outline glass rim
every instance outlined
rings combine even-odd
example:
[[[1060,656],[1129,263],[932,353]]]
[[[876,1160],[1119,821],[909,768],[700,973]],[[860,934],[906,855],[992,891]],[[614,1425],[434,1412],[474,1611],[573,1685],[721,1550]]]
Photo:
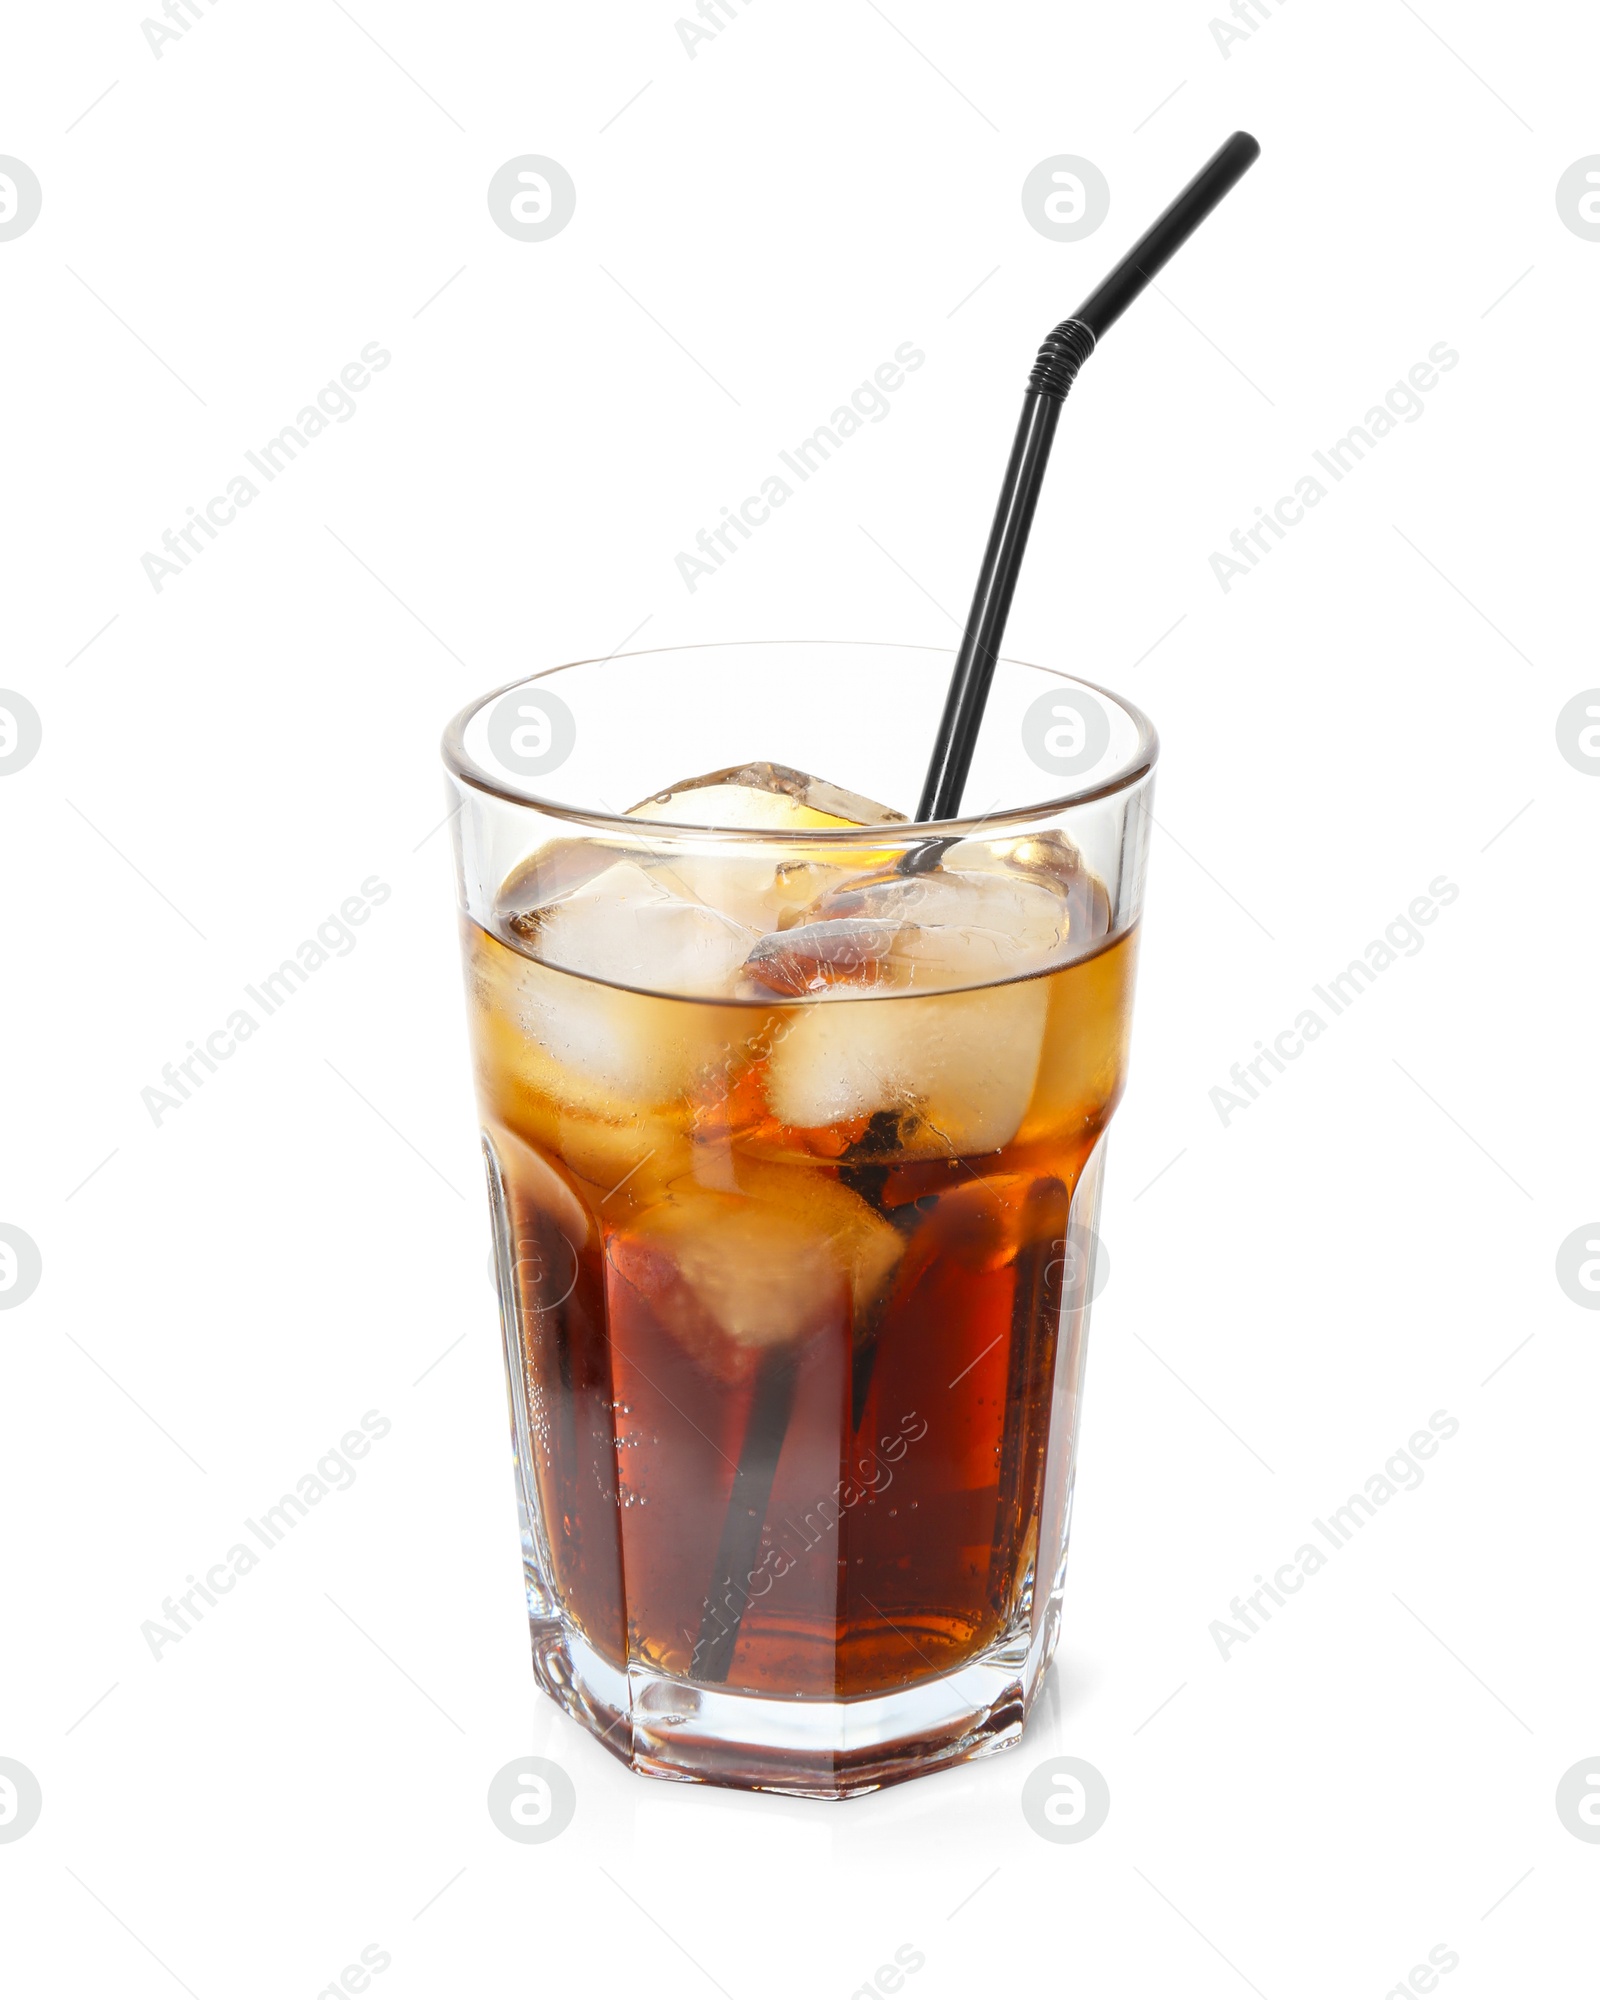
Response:
[[[953,660],[955,650],[896,640],[789,639],[692,642],[572,660],[516,678],[473,699],[448,722],[441,739],[440,751],[449,775],[476,791],[580,826],[609,833],[650,830],[654,837],[683,839],[701,836],[758,844],[805,844],[860,841],[860,826],[759,828],[684,823],[574,806],[538,795],[484,769],[465,750],[465,733],[476,714],[509,692],[579,668],[686,653],[793,645],[922,652]],[[1088,690],[1116,706],[1136,727],[1135,747],[1106,778],[1054,797],[971,816],[929,821],[898,820],[872,824],[875,841],[919,840],[935,832],[942,838],[971,838],[979,830],[1033,821],[1127,791],[1153,773],[1159,754],[1159,739],[1153,723],[1138,705],[1101,685],[1038,663],[1001,655],[996,665],[1023,667]]]

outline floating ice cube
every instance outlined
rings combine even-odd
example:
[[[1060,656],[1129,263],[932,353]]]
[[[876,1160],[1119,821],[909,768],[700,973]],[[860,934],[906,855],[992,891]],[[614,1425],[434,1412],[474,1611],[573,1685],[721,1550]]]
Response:
[[[947,867],[960,871],[1029,874],[1063,891],[1084,869],[1081,853],[1073,842],[1057,829],[1022,835],[1001,835],[983,839],[975,837],[960,840],[946,850],[943,859]]]
[[[488,1009],[506,1028],[496,1059],[523,1097],[522,1119],[555,1123],[549,1138],[587,1177],[610,1185],[649,1152],[661,1155],[658,1168],[682,1171],[692,1123],[701,1099],[717,1099],[746,1060],[743,1044],[763,1026],[760,1010],[705,1004],[727,994],[757,935],[716,911],[675,896],[635,861],[622,859],[556,902],[505,919],[521,951],[483,939],[477,953]],[[661,998],[628,987],[654,987],[677,997]]]
[[[1053,829],[1035,834],[958,842],[943,855],[946,870],[995,874],[1015,879],[1019,874],[1048,890],[1064,903],[1067,913],[1066,934],[1071,940],[1073,957],[1089,942],[1105,936],[1109,929],[1109,899],[1104,884],[1087,868],[1077,847],[1061,832]]]
[[[756,941],[756,933],[707,903],[672,893],[669,881],[630,860],[620,860],[554,903],[509,918],[510,927],[542,962],[610,984],[683,996],[727,996],[735,973]]]
[[[643,858],[643,864],[668,893],[698,901],[760,935],[794,922],[825,889],[848,878],[851,869],[818,861],[775,863],[772,853],[755,854],[730,848],[710,847],[702,849],[660,849]]]
[[[889,1111],[899,1117],[900,1157],[936,1157],[995,1151],[1014,1138],[1027,1109],[1039,1066],[1048,1000],[1046,980],[1026,979],[965,992],[898,992],[861,1000],[828,998],[794,1016],[775,1042],[763,1078],[768,1105],[782,1124],[803,1130],[839,1125]]]
[[[715,1009],[693,1003],[668,1003],[587,982],[543,966],[479,931],[469,944],[472,987],[480,1010],[477,1035],[478,1085],[487,1121],[519,1132],[603,1192],[626,1182],[616,1201],[625,1209],[691,1168],[693,1094],[732,1061],[727,1044],[742,1045],[738,1027],[765,1021],[759,1009]]]
[[[592,839],[563,836],[546,841],[519,862],[506,878],[497,897],[497,911],[502,923],[564,897],[620,860],[640,858],[635,851]]]
[[[744,966],[745,991],[764,991],[783,998],[803,998],[843,986],[856,990],[904,983],[895,959],[896,943],[907,935],[907,926],[898,922],[846,916],[772,932],[758,942]]]
[[[630,808],[630,816],[682,825],[735,827],[745,829],[827,827],[880,824],[904,821],[903,814],[787,766],[766,762],[731,767],[673,785]]]
[[[893,859],[892,850],[863,848],[855,853],[837,854],[828,849],[779,858],[775,852],[759,853],[738,845],[680,843],[647,849],[639,858],[668,893],[702,903],[759,933],[784,928],[830,886]],[[683,825],[755,830],[837,829],[894,822],[902,817],[890,809],[785,766],[751,762],[677,784],[631,808],[630,817]]]
[[[882,871],[836,885],[823,894],[792,928],[762,938],[744,967],[744,992],[788,999],[816,998],[820,1003],[788,1021],[764,1071],[767,1105],[782,1124],[805,1131],[893,1114],[901,1158],[995,1151],[1016,1136],[1037,1078],[1049,998],[1044,982],[1025,978],[1063,956],[1070,927],[1067,901],[1051,885],[1013,868],[963,870],[940,867],[919,876]]]
[[[829,889],[789,928],[763,937],[744,967],[743,991],[797,999],[838,989],[908,988],[926,992],[987,984],[1040,969],[1060,957],[1068,929],[1067,905],[1047,888],[1020,875],[937,871],[924,875],[877,874],[848,880]]]
[[[889,874],[837,886],[820,897],[811,914],[818,921],[854,919],[906,927],[896,952],[910,964],[928,967],[923,976],[907,983],[932,985],[942,952],[934,932],[952,934],[951,964],[971,961],[979,978],[1003,977],[1007,966],[1019,973],[1051,962],[1067,931],[1068,914],[1064,898],[1040,882],[1018,872],[965,871],[942,866],[922,875]],[[984,935],[997,941],[991,948],[979,942]]]

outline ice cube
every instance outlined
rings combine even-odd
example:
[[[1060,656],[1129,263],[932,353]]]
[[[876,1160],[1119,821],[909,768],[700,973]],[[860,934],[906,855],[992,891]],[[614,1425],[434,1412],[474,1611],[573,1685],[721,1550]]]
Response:
[[[488,1022],[480,1087],[490,1097],[505,1095],[504,1118],[546,1143],[586,1179],[606,1190],[639,1169],[641,1177],[627,1200],[687,1170],[697,1114],[717,1105],[750,1059],[747,1045],[766,1025],[761,1009],[708,1004],[706,996],[725,995],[756,935],[713,910],[675,897],[632,860],[618,861],[565,898],[506,920],[522,948],[517,952],[479,932],[474,950],[474,976]],[[679,998],[625,990],[655,983]]]
[[[999,836],[986,839],[971,838],[960,840],[946,850],[942,860],[956,870],[1007,873],[1021,871],[1063,889],[1083,871],[1082,855],[1074,843],[1056,828],[1020,836]]]
[[[938,934],[949,934],[951,967],[971,963],[980,979],[1003,976],[1006,964],[1018,973],[1051,962],[1069,927],[1065,899],[1039,881],[1014,871],[970,871],[943,867],[915,876],[892,873],[836,886],[819,898],[808,918],[820,922],[850,919],[905,926],[897,953],[908,965],[927,968],[919,978],[914,973],[907,984],[957,983],[937,980],[941,949]]]
[[[1017,868],[965,870],[940,867],[918,876],[879,871],[832,887],[791,928],[762,938],[745,964],[743,991],[783,999],[814,998],[820,1003],[787,1021],[762,1076],[767,1105],[780,1123],[805,1133],[891,1114],[902,1159],[994,1151],[1014,1139],[1029,1104],[1039,1067],[1049,997],[1044,982],[1025,978],[1062,957],[1070,927],[1068,904],[1054,888]]]
[[[726,996],[734,975],[756,941],[756,933],[707,903],[672,893],[666,880],[631,860],[619,860],[557,901],[510,917],[509,926],[542,962],[610,984],[680,996]]]
[[[745,964],[742,991],[798,998],[847,987],[864,989],[895,987],[929,991],[987,984],[1042,968],[1060,955],[1068,928],[1067,904],[1043,885],[1019,875],[937,870],[925,875],[877,874],[850,879],[828,890],[789,928],[763,937]]]
[[[1015,1136],[1029,1104],[1039,1066],[1048,1001],[1046,980],[1023,979],[964,992],[893,992],[858,1000],[839,998],[846,988],[791,1017],[774,1043],[762,1077],[766,1100],[776,1119],[805,1132],[893,1112],[899,1120],[898,1156],[905,1158],[947,1157],[998,1150]],[[948,952],[949,935],[938,940]]]
[[[735,827],[747,829],[829,827],[903,822],[904,814],[784,765],[752,761],[671,785],[630,809],[630,816],[682,825]]]
[[[504,881],[497,898],[497,914],[502,925],[512,925],[516,916],[536,909],[569,894],[622,859],[639,859],[637,851],[594,839],[563,836],[545,842],[517,864]]]
[[[669,894],[697,901],[725,915],[759,935],[791,923],[826,887],[845,878],[849,870],[818,864],[775,864],[773,855],[710,847],[702,849],[659,849],[644,858],[644,866]]]
[[[487,1118],[521,1133],[603,1192],[626,1182],[616,1201],[623,1209],[689,1170],[692,1157],[692,1093],[744,1063],[742,1029],[757,1030],[766,1018],[759,1009],[717,1009],[690,1002],[670,1003],[586,982],[546,967],[478,930],[469,943],[470,984],[480,1014],[477,1034],[478,1088]]]
[[[1085,865],[1077,847],[1057,829],[1038,833],[983,841],[975,839],[958,842],[942,857],[949,870],[995,874],[1014,878],[1019,874],[1046,888],[1065,904],[1067,913],[1066,932],[1072,943],[1072,955],[1076,957],[1086,944],[1104,937],[1109,929],[1109,899],[1104,885]]]
[[[842,986],[858,989],[906,983],[899,975],[894,955],[897,942],[907,935],[907,927],[899,922],[849,917],[804,924],[768,934],[758,942],[744,966],[744,990],[768,992],[786,998],[802,998]]]
[[[607,1262],[614,1273],[641,1293],[686,1347],[712,1371],[725,1376],[739,1372],[751,1350],[810,1336],[842,1321],[866,1325],[904,1251],[904,1236],[825,1170],[739,1161],[737,1191],[713,1190],[687,1178],[608,1241]]]
[[[518,983],[516,1022],[522,1034],[569,1075],[557,1083],[558,1095],[578,1108],[628,1121],[633,1109],[662,1105],[693,1095],[702,1076],[714,1067],[724,1036],[717,1031],[725,1026],[705,1008],[686,1001],[667,1001],[546,972],[542,979],[531,973]]]
[[[640,860],[671,894],[700,902],[760,933],[783,928],[828,888],[856,873],[886,866],[894,857],[893,850],[865,847],[838,854],[830,848],[780,858],[736,845],[689,845],[681,842],[645,850]],[[890,809],[782,765],[752,762],[677,784],[633,807],[629,816],[684,825],[760,830],[836,829],[894,822],[902,817]]]

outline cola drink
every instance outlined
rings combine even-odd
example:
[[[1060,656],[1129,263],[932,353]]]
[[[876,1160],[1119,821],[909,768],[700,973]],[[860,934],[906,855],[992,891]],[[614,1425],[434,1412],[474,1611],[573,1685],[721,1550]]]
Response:
[[[553,834],[522,859],[462,927],[477,1082],[496,1236],[537,1671],[547,1687],[639,1769],[839,1795],[926,1767],[915,1751],[917,1695],[934,1684],[981,1691],[967,1745],[1012,1734],[1053,1645],[1065,1548],[1101,1139],[1123,1088],[1138,934],[1061,831],[916,844],[898,814],[770,764],[714,773],[641,802],[639,838]],[[756,1743],[738,1717],[752,1702],[789,1704],[795,1729]],[[750,828],[751,838],[675,843],[657,828],[697,821]]]

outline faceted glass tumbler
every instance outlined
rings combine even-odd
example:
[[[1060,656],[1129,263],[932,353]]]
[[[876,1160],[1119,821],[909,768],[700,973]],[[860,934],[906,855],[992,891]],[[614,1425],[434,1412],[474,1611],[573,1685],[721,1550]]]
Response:
[[[535,1676],[543,1689],[637,1772],[828,1798],[850,1796],[1018,1741],[1058,1637],[1105,1133],[1124,1086],[1156,743],[1145,717],[1108,692],[1039,666],[1000,663],[960,821],[910,824],[952,661],[932,648],[802,642],[694,648],[573,663],[500,689],[466,709],[447,730],[469,1018],[492,1221]]]

